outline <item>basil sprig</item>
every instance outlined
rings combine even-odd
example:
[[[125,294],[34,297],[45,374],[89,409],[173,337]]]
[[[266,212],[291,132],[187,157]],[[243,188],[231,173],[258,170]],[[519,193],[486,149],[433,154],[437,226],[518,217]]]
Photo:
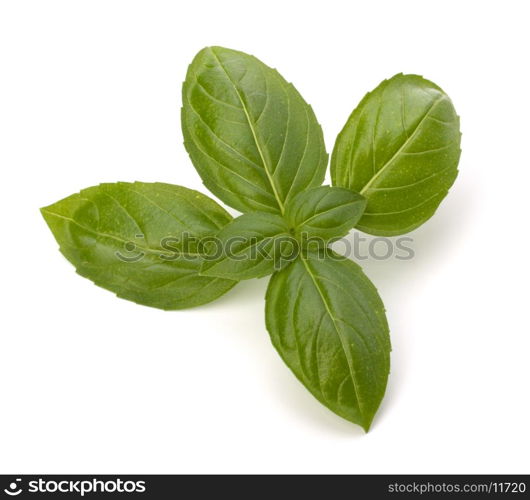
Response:
[[[431,217],[455,180],[460,153],[459,119],[449,98],[439,87],[417,75],[398,75],[382,83],[361,101],[337,138],[331,161],[332,186],[322,186],[328,161],[321,129],[313,112],[295,88],[276,71],[249,54],[213,46],[200,51],[191,63],[183,86],[182,128],[187,151],[206,187],[226,204],[244,213],[234,219],[216,202],[203,194],[184,187],[159,183],[121,182],[88,188],[40,210],[64,254],[80,274],[125,299],[161,309],[181,309],[208,303],[230,290],[238,281],[272,274],[266,294],[266,325],[275,348],[292,372],[320,402],[342,417],[368,430],[384,395],[390,367],[390,340],[384,307],[376,289],[357,264],[331,251],[330,242],[347,234],[353,228],[376,235],[399,235],[414,229]]]

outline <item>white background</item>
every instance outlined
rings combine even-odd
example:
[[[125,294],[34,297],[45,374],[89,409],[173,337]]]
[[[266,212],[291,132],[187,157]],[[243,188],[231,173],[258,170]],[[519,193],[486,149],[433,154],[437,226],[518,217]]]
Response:
[[[0,419],[0,473],[529,473],[530,420],[529,236],[529,36],[527,2],[372,2],[204,1],[191,2],[123,1],[18,1],[0,3],[0,206],[1,210]],[[351,110],[367,91],[397,72],[419,73],[441,85],[452,98],[461,117],[463,136],[459,179],[435,216],[413,234],[416,257],[409,261],[371,259],[361,263],[386,303],[393,344],[392,371],[386,396],[369,434],[336,416],[314,400],[285,367],[269,341],[263,318],[266,279],[245,282],[213,304],[180,312],[165,312],[129,303],[77,276],[61,255],[37,208],[102,181],[166,181],[205,191],[183,147],[179,120],[180,86],[193,55],[205,45],[222,45],[251,53],[277,68],[313,106],[325,132],[328,152]]]

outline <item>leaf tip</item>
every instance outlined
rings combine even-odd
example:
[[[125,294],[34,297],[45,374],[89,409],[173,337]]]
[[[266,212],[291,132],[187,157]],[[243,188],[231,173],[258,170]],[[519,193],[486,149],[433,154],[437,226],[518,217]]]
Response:
[[[368,433],[371,427],[371,426],[373,419],[374,418],[371,418],[360,424],[365,433]]]
[[[45,221],[49,226],[50,224],[50,217],[52,214],[53,213],[49,210],[52,205],[49,206],[47,206],[39,208],[39,211]]]

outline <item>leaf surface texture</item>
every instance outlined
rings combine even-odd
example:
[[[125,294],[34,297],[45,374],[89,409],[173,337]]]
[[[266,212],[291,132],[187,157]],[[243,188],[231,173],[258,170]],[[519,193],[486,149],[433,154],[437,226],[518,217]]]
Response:
[[[390,342],[384,308],[376,289],[355,263],[340,257],[328,250],[324,253],[310,253],[273,275],[268,288],[266,299],[266,323],[272,342],[282,358],[296,376],[317,399],[334,412],[368,430],[385,392],[390,362]]]
[[[362,194],[367,200],[367,208],[357,226],[362,231],[373,234],[391,236],[406,233],[418,227],[432,216],[452,185],[457,175],[457,168],[460,156],[460,136],[459,119],[447,94],[433,83],[419,76],[398,74],[392,78],[384,81],[373,91],[367,95],[353,112],[336,140],[331,162],[331,174],[334,185],[349,188]]]
[[[203,259],[197,248],[196,240],[216,232],[231,220],[231,216],[215,202],[201,193],[183,187],[160,183],[119,183],[103,184],[86,189],[40,210],[59,245],[62,253],[75,267],[78,273],[121,297],[144,305],[165,309],[178,309],[196,306],[214,300],[234,286],[236,281],[198,275]]]

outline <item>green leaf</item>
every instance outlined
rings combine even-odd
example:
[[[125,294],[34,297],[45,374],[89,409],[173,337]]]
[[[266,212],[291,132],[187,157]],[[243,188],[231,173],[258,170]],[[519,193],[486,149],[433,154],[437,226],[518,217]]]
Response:
[[[272,342],[282,358],[296,376],[318,400],[338,415],[368,430],[385,392],[390,362],[390,343],[384,309],[376,289],[364,274],[358,265],[328,250],[324,253],[310,253],[273,275],[267,291],[266,302],[266,323]]]
[[[200,51],[190,65],[183,87],[182,127],[186,148],[206,187],[227,204],[243,212],[256,211],[283,212],[285,203],[300,191],[323,183],[327,162],[327,156],[321,129],[311,108],[292,85],[284,80],[278,73],[254,57],[241,52],[220,47],[209,47]]]
[[[370,234],[391,236],[406,233],[418,227],[432,216],[456,178],[460,152],[460,138],[459,119],[449,97],[435,84],[419,76],[398,74],[389,80],[385,80],[371,93],[367,94],[351,115],[337,138],[331,161],[331,172],[333,184],[360,192],[367,200],[367,207],[357,227],[361,230]]]
[[[65,257],[75,266],[78,273],[123,298],[142,304],[163,309],[181,309],[210,302],[226,292],[235,285],[236,281],[200,276],[199,272],[203,259],[198,250],[197,240],[218,231],[231,220],[231,216],[213,200],[194,190],[162,183],[119,183],[103,184],[85,189],[41,210]]]
[[[355,192],[345,188],[322,186],[300,193],[287,204],[285,217],[295,229],[295,234],[305,240],[317,238],[325,242],[333,238],[338,238],[347,234],[356,224],[362,215],[366,205],[366,201],[362,196]]]
[[[289,233],[289,229],[282,216],[261,212],[255,212],[242,215],[225,226],[216,236],[215,240],[210,243],[208,252],[209,258],[205,258],[200,273],[205,276],[214,276],[237,280],[263,277],[286,265],[298,255],[298,246],[296,241]]]

